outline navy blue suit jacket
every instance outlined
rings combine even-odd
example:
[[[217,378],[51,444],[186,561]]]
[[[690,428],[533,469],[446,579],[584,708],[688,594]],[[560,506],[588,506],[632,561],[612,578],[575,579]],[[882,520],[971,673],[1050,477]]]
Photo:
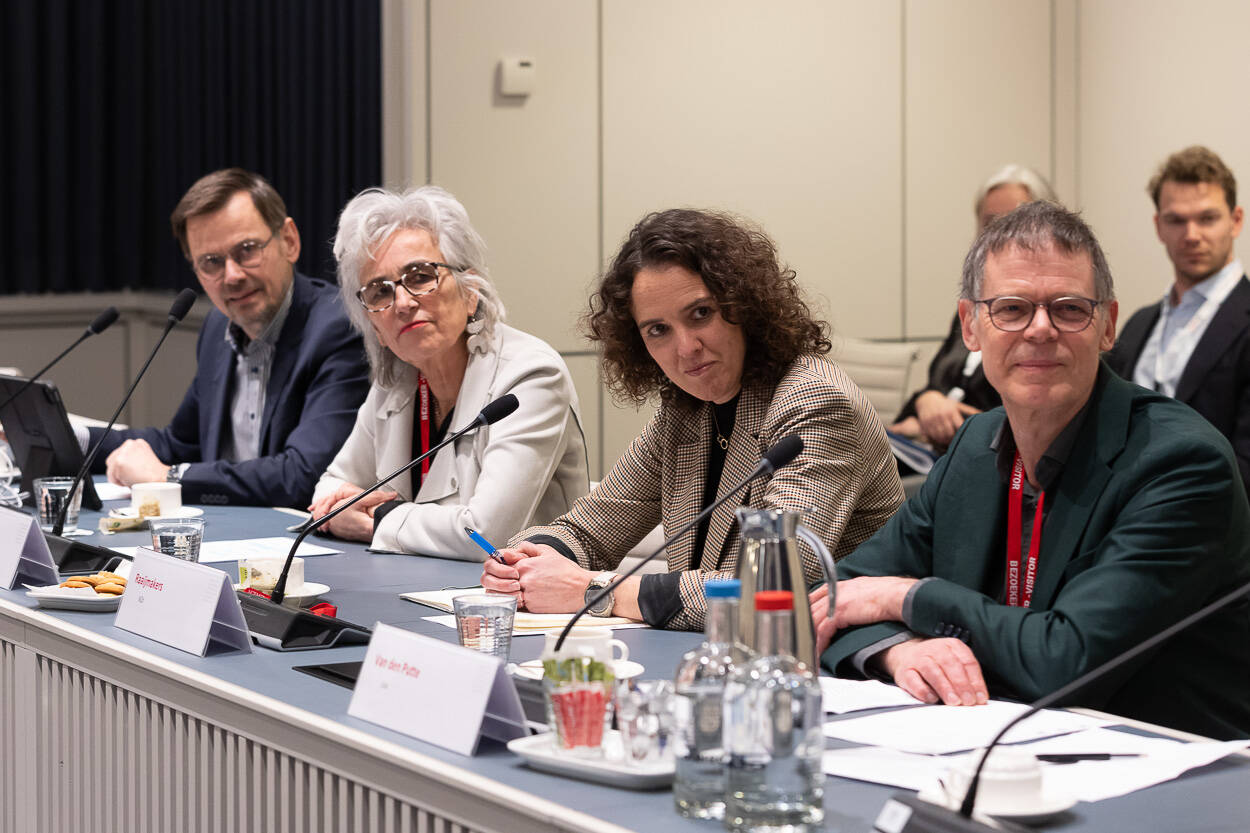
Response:
[[[106,455],[127,438],[144,438],[164,463],[191,463],[183,477],[183,501],[192,504],[232,504],[307,507],[316,483],[353,428],[357,412],[369,391],[367,362],[361,337],[352,329],[334,285],[295,274],[291,307],[278,339],[266,391],[258,458],[236,463],[218,459],[224,432],[229,431],[235,357],[224,337],[229,320],[216,308],[207,315],[197,343],[197,370],[191,384],[169,427],[115,431],[107,439],[95,465],[102,471]],[[91,443],[98,439],[101,429],[91,429]]]
[[[1176,398],[1197,410],[1227,438],[1234,448],[1243,482],[1250,488],[1250,281],[1243,275],[1218,310],[1194,350],[1181,376],[1176,391]],[[1161,302],[1138,310],[1123,328],[1113,349],[1104,355],[1107,364],[1125,379],[1132,380],[1137,362],[1161,313]]]

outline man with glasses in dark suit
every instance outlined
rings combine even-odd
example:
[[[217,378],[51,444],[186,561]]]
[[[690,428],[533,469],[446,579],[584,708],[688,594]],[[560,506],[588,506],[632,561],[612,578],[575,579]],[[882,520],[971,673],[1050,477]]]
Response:
[[[122,485],[165,480],[181,482],[186,503],[307,506],[318,478],[350,432],[369,385],[363,343],[345,315],[336,286],[295,272],[301,244],[298,230],[276,190],[260,175],[234,167],[213,172],[197,181],[180,200],[171,217],[172,230],[215,310],[208,314],[198,339],[196,375],[169,427],[111,432],[100,457],[111,481]],[[89,441],[95,443],[101,429],[91,429]]]

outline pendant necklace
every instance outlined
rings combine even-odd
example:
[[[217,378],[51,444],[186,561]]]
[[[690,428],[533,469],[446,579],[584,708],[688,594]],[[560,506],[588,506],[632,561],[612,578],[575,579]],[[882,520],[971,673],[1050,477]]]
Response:
[[[716,440],[718,444],[723,450],[727,450],[729,445],[729,441],[721,432],[716,413],[716,408],[715,403],[711,403],[711,408],[716,434]]]

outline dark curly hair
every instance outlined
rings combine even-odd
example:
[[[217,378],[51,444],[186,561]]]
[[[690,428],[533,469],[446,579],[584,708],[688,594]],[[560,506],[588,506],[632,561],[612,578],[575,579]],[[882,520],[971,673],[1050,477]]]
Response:
[[[796,281],[795,271],[779,265],[775,244],[762,231],[727,214],[689,209],[672,209],[647,215],[633,228],[590,298],[590,308],[582,323],[590,339],[600,343],[602,378],[618,401],[640,405],[658,391],[663,402],[694,404],[694,400],[669,379],[648,353],[630,308],[633,279],[644,268],[680,266],[700,276],[718,303],[722,317],[742,328],[746,346],[742,384],[757,382],[776,384],[790,365],[803,352],[827,353],[831,348],[828,322],[814,319]]]

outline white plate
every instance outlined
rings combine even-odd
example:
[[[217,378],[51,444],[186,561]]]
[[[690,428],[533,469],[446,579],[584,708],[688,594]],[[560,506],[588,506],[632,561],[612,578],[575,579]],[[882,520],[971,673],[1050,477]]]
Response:
[[[310,606],[331,589],[328,585],[306,581],[303,585],[298,588],[289,590],[284,594],[283,604],[289,606],[297,605],[301,607]],[[246,589],[240,584],[234,584],[236,590]]]
[[[202,507],[190,506],[184,506],[177,513],[163,516],[150,516],[144,520],[163,520],[200,517],[204,511]],[[109,515],[113,517],[127,519],[134,519],[138,517],[133,507],[127,506],[110,510]]]
[[[631,789],[649,789],[664,788],[671,784],[674,776],[674,763],[672,759],[650,762],[633,763],[621,760],[621,741],[619,732],[610,731],[605,734],[604,745],[605,758],[583,758],[555,752],[551,732],[512,740],[507,745],[509,750],[521,757],[533,768],[572,778],[603,783],[615,787]]]
[[[619,660],[614,663],[613,671],[617,680],[629,679],[640,676],[645,670],[644,666],[639,663],[629,660]],[[542,659],[535,659],[518,664],[513,672],[515,676],[533,680],[540,680],[543,675]]]
[[[34,587],[28,586],[27,597],[35,600],[38,606],[45,608],[95,612],[104,612],[115,611],[120,604],[121,596],[111,596],[97,593],[87,588],[62,588],[58,586]],[[80,591],[88,591],[90,595]]]
[[[1029,807],[1007,804],[996,806],[991,797],[979,792],[975,808],[975,814],[1007,818],[1027,824],[1032,824],[1042,822],[1073,807],[1076,803],[1076,798],[1047,790],[1043,786],[1043,792],[1040,802]],[[957,810],[961,802],[952,798],[939,788],[934,787],[919,791],[919,798],[949,809]]]

